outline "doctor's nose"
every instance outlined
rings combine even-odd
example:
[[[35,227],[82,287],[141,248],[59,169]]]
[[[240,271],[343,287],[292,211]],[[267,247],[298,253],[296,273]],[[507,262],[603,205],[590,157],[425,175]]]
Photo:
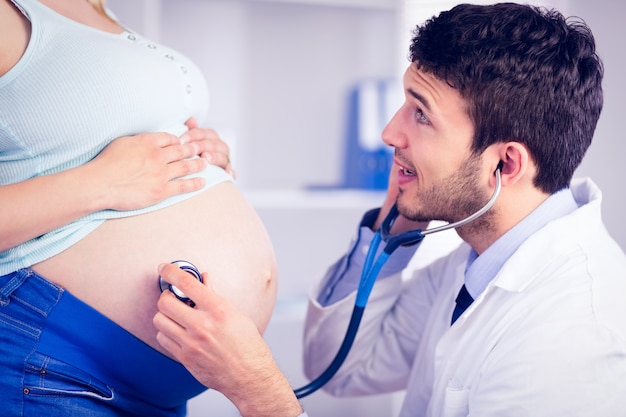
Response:
[[[400,126],[401,110],[400,108],[389,121],[385,127],[382,132],[382,139],[385,144],[392,147],[401,147],[405,146],[406,138],[401,132]]]

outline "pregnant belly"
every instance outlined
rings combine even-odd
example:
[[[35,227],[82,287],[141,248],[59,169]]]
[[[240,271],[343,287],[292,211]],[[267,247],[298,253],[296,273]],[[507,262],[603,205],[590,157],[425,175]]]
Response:
[[[157,269],[159,264],[184,259],[196,265],[201,272],[207,272],[215,290],[252,318],[262,332],[266,328],[274,305],[276,293],[276,266],[272,246],[263,225],[255,212],[231,182],[215,186],[196,196],[177,204],[148,214],[107,221],[81,241],[60,254],[32,267],[35,271],[63,287],[157,350],[163,351],[156,341],[152,319],[156,311],[156,303],[160,294]]]

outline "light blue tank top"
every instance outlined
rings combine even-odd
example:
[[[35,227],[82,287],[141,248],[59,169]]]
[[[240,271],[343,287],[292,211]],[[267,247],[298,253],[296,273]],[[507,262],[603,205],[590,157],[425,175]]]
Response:
[[[183,55],[129,30],[121,34],[107,33],[73,21],[55,12],[34,0],[12,0],[31,21],[32,33],[25,53],[16,66],[0,78],[0,185],[5,185],[79,166],[94,158],[110,141],[118,137],[147,132],[166,131],[180,136],[186,129],[184,122],[192,115],[201,121],[205,119],[208,111],[208,93],[206,83],[198,68]],[[145,209],[129,211],[106,210],[90,214],[68,225],[0,253],[0,275],[33,265],[57,254],[80,240],[106,220],[145,213],[171,205],[193,196],[198,192],[174,197]],[[207,179],[206,188],[233,179],[220,168],[210,166],[200,174]],[[47,203],[42,196],[42,210]]]

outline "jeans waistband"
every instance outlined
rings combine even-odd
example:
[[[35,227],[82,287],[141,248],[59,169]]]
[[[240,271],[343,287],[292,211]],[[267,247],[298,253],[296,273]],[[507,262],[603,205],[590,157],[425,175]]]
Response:
[[[64,293],[64,289],[42,277],[29,268],[25,268],[6,275],[0,276],[0,306],[4,307],[13,301],[18,302],[29,308],[43,319],[44,321],[49,314],[59,301]],[[34,284],[23,289],[23,284],[28,280],[35,280]]]

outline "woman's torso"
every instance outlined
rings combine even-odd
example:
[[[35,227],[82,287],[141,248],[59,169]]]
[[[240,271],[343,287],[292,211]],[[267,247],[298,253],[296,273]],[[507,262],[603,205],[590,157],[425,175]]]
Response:
[[[50,280],[62,286],[159,351],[152,322],[159,293],[157,269],[158,264],[184,258],[197,265],[200,270],[208,272],[215,289],[252,317],[260,328],[264,329],[271,313],[276,292],[276,273],[272,247],[265,230],[255,212],[230,181],[224,181],[178,203],[137,215],[106,220],[88,235],[58,254],[35,264],[32,268]],[[98,83],[91,74],[84,76],[75,64],[99,66],[87,60],[101,60],[104,66],[113,59],[99,52],[96,44],[91,55],[86,57],[80,49],[64,48],[61,40],[56,50],[48,48],[47,53],[57,54],[57,65],[67,71],[67,83],[41,83],[39,97],[31,97],[35,114],[57,115],[68,125],[67,136],[84,135],[93,126],[92,117],[108,120],[102,127],[104,137],[76,139],[77,146],[84,146],[80,160],[67,161],[69,165],[83,163],[97,154],[106,143],[116,137],[148,131],[168,131],[179,135],[184,129],[184,121],[191,116],[202,117],[206,106],[206,96],[197,89],[205,88],[194,79],[192,65],[182,57],[172,56],[166,48],[144,41],[98,15],[94,16],[88,3],[77,1],[70,7],[66,2],[49,0],[42,3],[74,20],[65,22],[71,30],[82,30],[93,36],[100,36],[109,47],[116,42],[124,42],[128,61],[133,62],[137,55],[143,55],[143,63],[153,60],[154,67],[163,67],[164,76],[154,81],[153,66],[139,68],[128,65],[111,72]],[[136,84],[130,93],[137,92],[134,104],[128,108],[123,120],[102,113],[103,101],[85,100],[83,96],[101,90],[114,100],[116,90],[129,83],[128,77]],[[27,60],[21,59],[4,79],[0,78],[0,89],[20,77],[10,72],[20,66],[36,65],[36,55]],[[34,124],[25,127],[36,138],[45,142],[47,127]],[[37,108],[46,98],[59,101],[56,106],[47,109]],[[124,105],[114,101],[107,107],[117,112]],[[77,82],[77,78],[89,80],[89,92]],[[118,126],[133,126],[134,131],[124,131]],[[60,165],[50,168],[50,172],[65,168]],[[55,152],[55,149],[42,149],[37,152]],[[33,23],[33,37],[39,28]],[[169,100],[158,101],[165,94]],[[119,93],[130,94],[126,88]]]
[[[69,290],[76,296],[155,348],[162,351],[155,339],[156,332],[151,320],[156,312],[156,302],[160,293],[157,269],[158,264],[181,259],[193,262],[202,272],[208,272],[214,289],[252,317],[261,330],[265,328],[272,310],[276,288],[276,274],[271,244],[262,225],[255,212],[231,183],[225,182],[181,203],[138,216],[109,220],[76,244],[54,257],[33,266],[35,271]]]

